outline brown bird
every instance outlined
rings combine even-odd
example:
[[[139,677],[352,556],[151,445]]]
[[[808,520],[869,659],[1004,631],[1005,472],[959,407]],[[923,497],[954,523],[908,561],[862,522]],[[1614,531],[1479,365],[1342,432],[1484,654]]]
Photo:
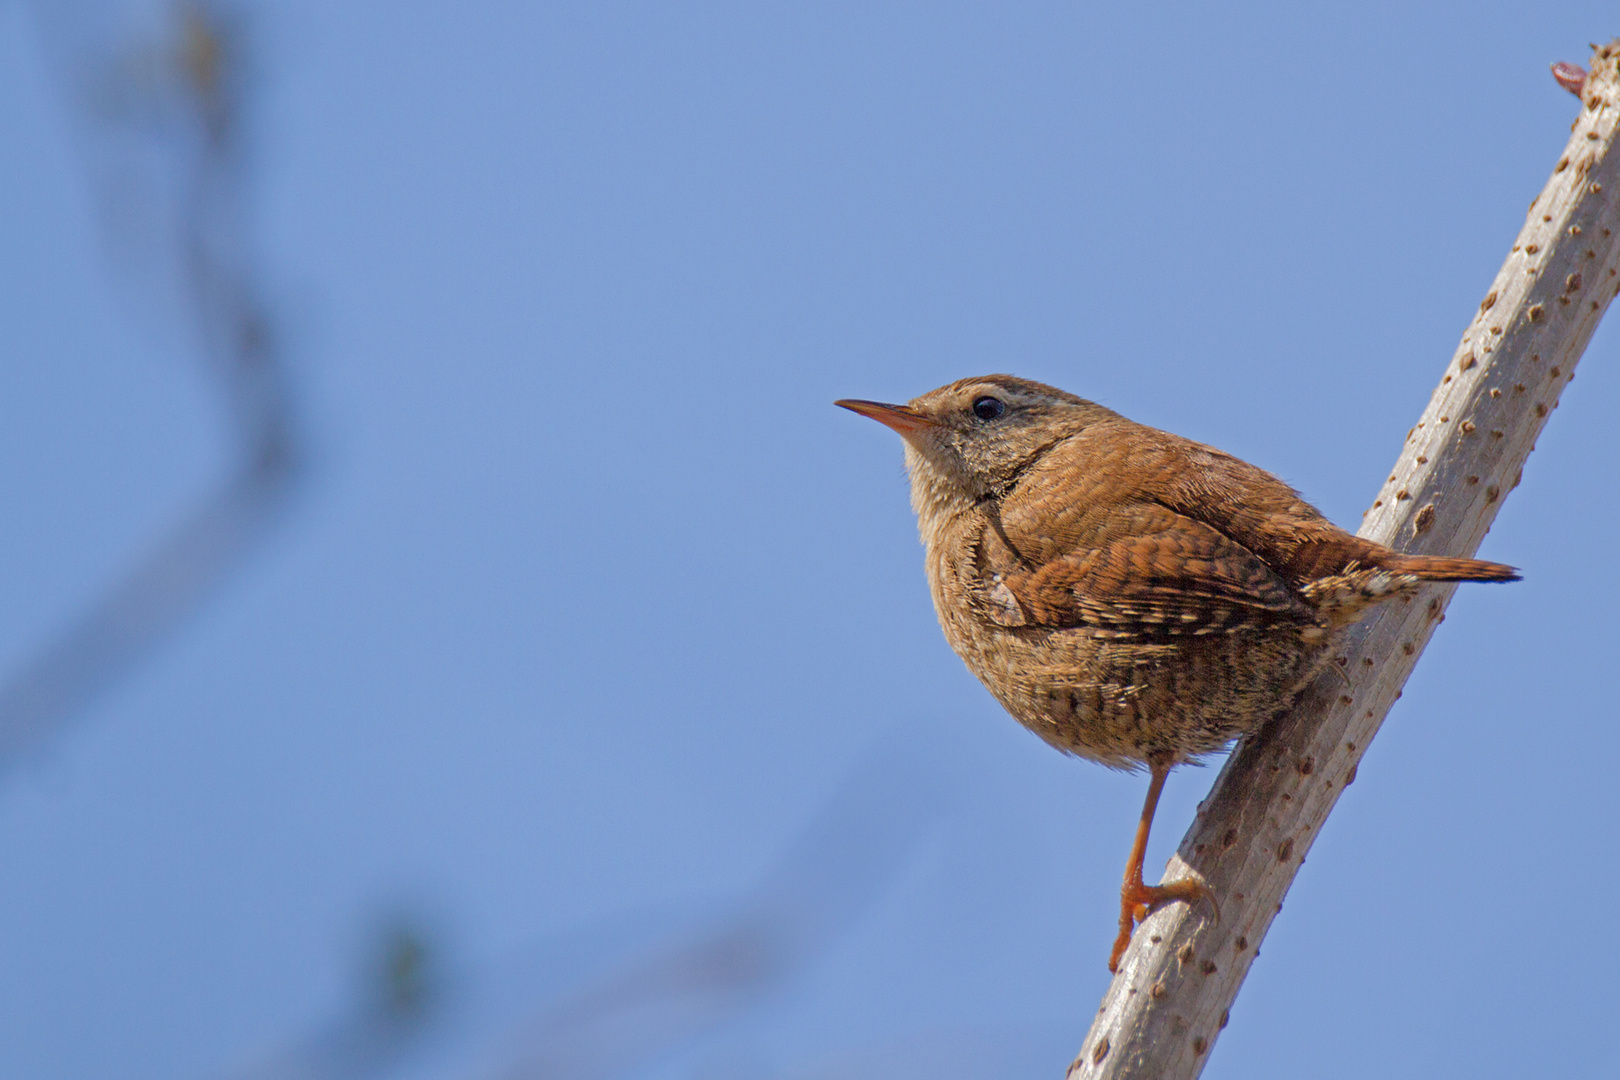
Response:
[[[855,399],[835,403],[894,428],[905,440],[905,454],[935,608],[947,639],[966,665],[1017,720],[1059,750],[1120,769],[1149,768],[1151,780],[1122,886],[1119,931],[1108,966],[1115,971],[1136,924],[1163,902],[1214,899],[1197,877],[1147,887],[1142,864],[1154,811],[1169,769],[1225,747],[1281,712],[1326,663],[1332,635],[1380,603],[1415,591],[1423,581],[1513,581],[1519,576],[1510,566],[1470,559],[1405,555],[1338,529],[1277,477],[1216,449],[1139,424],[1095,403],[1042,384],[1004,374],[959,380],[899,406]]]

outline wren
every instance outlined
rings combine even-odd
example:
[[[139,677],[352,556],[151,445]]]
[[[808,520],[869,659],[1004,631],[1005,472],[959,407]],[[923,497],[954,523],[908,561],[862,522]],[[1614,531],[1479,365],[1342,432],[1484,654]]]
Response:
[[[950,646],[1013,717],[1055,748],[1117,769],[1149,769],[1150,784],[1122,887],[1119,931],[1108,966],[1115,971],[1136,925],[1161,903],[1214,899],[1196,876],[1149,888],[1141,877],[1152,816],[1169,769],[1220,749],[1281,713],[1325,665],[1333,633],[1428,581],[1514,581],[1514,568],[1480,560],[1402,554],[1339,529],[1271,473],[1215,449],[1129,420],[1105,407],[1040,383],[1001,374],[955,381],[901,406],[853,399],[835,403],[887,425],[901,435],[935,609]]]

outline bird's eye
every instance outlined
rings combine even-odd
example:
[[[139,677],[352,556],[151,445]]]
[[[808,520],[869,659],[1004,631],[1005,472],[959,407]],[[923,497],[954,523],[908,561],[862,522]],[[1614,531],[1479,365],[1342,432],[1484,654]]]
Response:
[[[1005,404],[998,398],[991,396],[981,396],[974,400],[971,407],[972,411],[979,419],[988,421],[1000,418],[1005,412]]]

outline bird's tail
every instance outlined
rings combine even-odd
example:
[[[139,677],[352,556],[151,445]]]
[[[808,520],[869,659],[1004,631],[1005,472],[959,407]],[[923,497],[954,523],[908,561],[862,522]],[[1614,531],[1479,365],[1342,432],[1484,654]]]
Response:
[[[1414,576],[1423,580],[1446,581],[1510,582],[1520,580],[1521,576],[1515,567],[1476,559],[1441,557],[1391,553],[1378,561],[1379,569]]]

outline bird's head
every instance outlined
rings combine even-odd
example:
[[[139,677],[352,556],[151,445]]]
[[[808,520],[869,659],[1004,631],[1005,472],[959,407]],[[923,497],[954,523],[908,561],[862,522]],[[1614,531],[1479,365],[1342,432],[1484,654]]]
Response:
[[[1101,406],[1046,385],[1007,375],[992,375],[956,381],[900,405],[850,399],[840,400],[836,404],[888,425],[905,439],[907,465],[919,514],[942,501],[974,503],[1003,496],[1046,450],[1100,419],[1117,415]]]

